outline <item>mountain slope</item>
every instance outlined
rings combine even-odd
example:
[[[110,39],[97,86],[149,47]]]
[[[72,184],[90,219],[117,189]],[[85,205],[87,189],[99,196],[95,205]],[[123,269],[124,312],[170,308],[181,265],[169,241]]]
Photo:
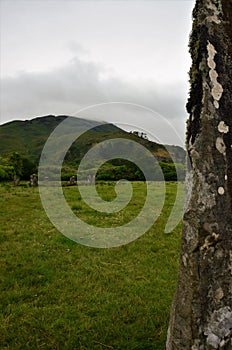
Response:
[[[15,121],[0,125],[0,156],[6,156],[10,153],[16,151],[27,157],[31,160],[36,161],[39,159],[42,149],[47,139],[51,133],[67,116],[58,116],[48,115],[50,116],[38,117],[31,120],[21,121]],[[93,122],[84,119],[80,119],[83,126],[91,129]],[[104,129],[110,132],[117,128],[112,125],[111,127],[107,126]]]
[[[66,116],[58,116],[48,115],[50,116],[38,117],[31,120],[10,122],[0,126],[0,154],[3,158],[7,156],[12,152],[18,152],[32,161],[38,163],[42,149],[47,139],[53,130],[63,121],[68,117]],[[112,124],[107,124],[107,123],[96,126],[96,122],[78,118],[78,120],[82,126],[89,130],[78,138],[67,153],[66,158],[66,164],[76,164],[92,146],[107,139],[122,138],[120,137],[131,139],[138,142],[143,145],[155,155],[158,160],[170,162],[171,161],[170,154],[179,162],[183,163],[185,158],[185,152],[181,147],[175,146],[167,146],[167,149],[162,145],[150,141],[132,133],[129,133]]]

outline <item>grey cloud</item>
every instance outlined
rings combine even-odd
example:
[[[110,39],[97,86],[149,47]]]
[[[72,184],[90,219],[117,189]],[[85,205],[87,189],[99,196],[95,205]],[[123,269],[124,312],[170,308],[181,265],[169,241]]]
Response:
[[[70,52],[74,53],[76,55],[82,55],[89,54],[89,51],[85,48],[78,42],[74,40],[72,40],[70,41],[64,46],[70,50]]]
[[[1,123],[15,119],[29,119],[38,115],[55,114],[61,114],[72,115],[81,108],[94,104],[104,103],[112,101],[117,101],[133,103],[143,105],[156,111],[171,121],[178,121],[182,124],[186,115],[185,110],[185,98],[183,83],[178,85],[156,85],[155,81],[148,84],[143,82],[134,84],[114,78],[103,79],[101,78],[106,73],[103,66],[89,62],[85,62],[75,58],[67,65],[53,71],[38,73],[22,73],[16,77],[6,78],[2,79],[1,84],[2,97],[1,106]]]

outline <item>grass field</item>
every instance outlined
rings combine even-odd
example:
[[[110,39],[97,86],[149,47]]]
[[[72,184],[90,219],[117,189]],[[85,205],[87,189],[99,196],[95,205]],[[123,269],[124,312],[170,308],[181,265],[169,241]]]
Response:
[[[41,205],[38,188],[14,187],[9,183],[0,184],[0,267],[1,295],[0,299],[1,309],[0,349],[19,349],[102,350],[106,349],[125,350],[164,350],[170,308],[176,285],[181,229],[181,224],[170,234],[164,234],[164,228],[175,198],[176,183],[167,183],[165,206],[155,225],[144,235],[132,243],[116,248],[100,249],[87,247],[71,241],[56,230],[50,222]],[[97,225],[102,218],[95,213],[91,219],[87,208],[77,195],[75,187],[68,187],[63,189],[73,211]],[[127,212],[127,220],[139,210],[144,202],[144,188],[142,183],[134,183],[136,198]],[[114,194],[112,184],[100,185],[99,191],[106,200],[110,200]],[[103,219],[108,226],[117,224],[117,215],[110,219],[109,215]]]

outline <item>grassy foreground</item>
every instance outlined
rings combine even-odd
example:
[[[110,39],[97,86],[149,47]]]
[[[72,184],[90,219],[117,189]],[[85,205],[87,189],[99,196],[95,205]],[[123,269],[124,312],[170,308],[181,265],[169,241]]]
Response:
[[[1,285],[0,308],[0,349],[33,349],[102,350],[106,349],[123,350],[164,350],[169,314],[174,291],[176,286],[181,228],[181,224],[170,234],[164,234],[164,228],[175,198],[176,183],[167,183],[165,206],[157,221],[149,231],[140,238],[130,244],[116,248],[102,249],[92,248],[78,244],[65,237],[54,228],[47,217],[41,205],[38,188],[14,187],[10,184],[0,184],[0,279]],[[82,212],[82,217],[90,217],[86,213],[87,209],[76,195],[76,188],[70,187],[65,189],[65,194],[74,212]],[[135,183],[134,188],[137,195],[130,210],[135,214],[144,202],[144,188],[142,183]],[[113,190],[112,184],[101,185],[102,197],[107,200]],[[99,223],[100,218],[95,215],[92,223]],[[112,226],[117,221],[114,216]]]

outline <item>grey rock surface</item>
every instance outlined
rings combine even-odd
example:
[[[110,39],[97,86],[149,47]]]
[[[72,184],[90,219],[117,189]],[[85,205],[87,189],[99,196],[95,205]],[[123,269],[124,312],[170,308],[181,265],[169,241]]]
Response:
[[[178,280],[178,284],[172,308],[166,346],[166,350],[210,350],[217,349],[232,350],[232,0],[197,0],[193,13],[193,26],[190,41],[190,51],[192,58],[192,66],[190,72],[190,95],[187,105],[189,116],[187,135],[187,150],[189,156],[187,182],[186,206],[183,221],[183,230]]]

